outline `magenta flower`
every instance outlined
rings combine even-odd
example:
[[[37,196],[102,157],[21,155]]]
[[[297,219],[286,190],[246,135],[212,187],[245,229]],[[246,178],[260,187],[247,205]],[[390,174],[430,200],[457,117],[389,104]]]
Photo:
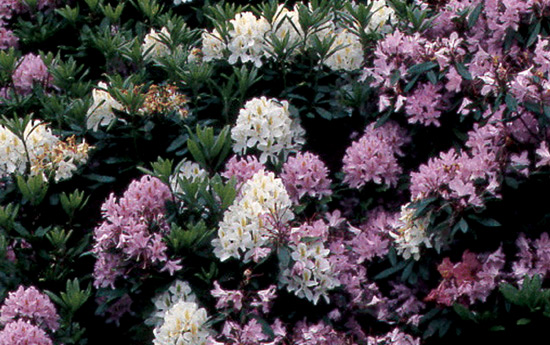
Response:
[[[35,83],[47,87],[51,86],[53,78],[49,73],[47,68],[40,56],[29,53],[21,59],[18,66],[15,70],[12,75],[13,84],[16,92],[22,95],[27,95],[31,93]]]
[[[238,290],[226,290],[222,289],[218,282],[216,280],[214,283],[214,289],[210,291],[211,295],[217,299],[216,308],[221,309],[231,307],[236,311],[241,310],[242,306],[243,293]]]
[[[2,331],[0,331],[0,345],[53,345],[53,343],[44,330],[34,325],[27,321],[21,320],[8,323]]]
[[[10,47],[16,47],[19,41],[18,37],[14,35],[13,31],[12,31],[0,26],[0,50],[8,49]]]
[[[55,308],[49,297],[42,293],[34,287],[25,288],[21,285],[16,291],[10,292],[5,300],[3,305],[0,309],[0,323],[7,324],[16,320],[20,319],[31,322],[44,329],[54,331],[59,328],[59,317]]]
[[[280,176],[289,195],[294,203],[298,203],[301,198],[306,195],[319,199],[332,194],[330,187],[331,181],[328,177],[328,169],[318,156],[309,152],[303,153],[299,152],[296,156],[289,157],[283,166],[283,170]]]
[[[256,156],[250,155],[245,156],[241,157],[234,155],[229,160],[226,164],[225,171],[220,175],[228,179],[235,177],[237,181],[237,187],[239,187],[256,173],[261,170],[266,170],[265,166],[259,162]]]
[[[165,203],[171,196],[169,188],[158,179],[150,176],[144,176],[139,180],[134,180],[119,200],[112,193],[102,206],[104,222],[94,230],[94,237],[95,243],[93,249],[97,259],[94,269],[94,286],[101,287],[113,286],[117,277],[124,277],[132,270],[144,270],[162,265],[159,269],[168,271],[172,274],[180,267],[177,261],[169,261],[166,253],[167,247],[162,237],[169,231],[169,226],[165,219]]]
[[[522,284],[525,275],[532,276],[538,274],[545,278],[550,272],[550,236],[546,233],[542,233],[539,239],[535,240],[529,240],[522,232],[516,241],[519,251],[517,254],[518,259],[512,265],[512,276],[517,280],[518,284]]]
[[[347,242],[357,256],[356,263],[360,264],[365,261],[370,261],[377,257],[382,257],[386,255],[389,249],[390,239],[388,235],[393,226],[391,225],[397,221],[396,215],[388,213],[381,209],[376,209],[369,214],[369,217],[367,222],[357,230],[362,231],[356,235],[358,236]]]
[[[498,285],[502,280],[503,276],[502,272],[505,262],[505,257],[500,247],[495,253],[477,255],[472,253],[467,250],[463,253],[462,261],[455,264],[452,263],[449,258],[445,258],[437,268],[443,279],[437,288],[432,290],[425,299],[427,301],[434,301],[440,304],[450,306],[456,302],[464,303],[470,305],[477,300],[484,302],[489,295]]]
[[[548,145],[545,141],[541,141],[539,148],[536,151],[536,152],[538,159],[536,165],[537,169],[538,167],[550,165],[550,152],[548,146]]]
[[[415,90],[407,99],[405,103],[405,111],[408,117],[408,123],[419,123],[425,126],[433,125],[439,127],[440,125],[439,118],[441,114],[441,93],[440,95],[441,86],[433,84],[429,82],[420,85]]]
[[[420,345],[420,338],[415,338],[410,335],[403,332],[398,329],[400,328],[396,328],[392,331],[383,336],[369,337],[367,345],[379,345],[383,344],[400,345]]]
[[[343,167],[342,169],[345,174],[344,182],[348,184],[353,188],[360,188],[370,181],[372,181],[377,184],[384,184],[390,186],[395,186],[403,169],[398,164],[397,157],[404,154],[399,148],[410,140],[406,135],[405,131],[395,123],[388,122],[376,129],[374,123],[367,127],[363,136],[357,141],[353,142],[351,146],[347,149],[343,161]]]
[[[304,321],[297,323],[293,331],[292,345],[324,345],[328,344],[335,345],[356,345],[352,342],[352,338],[343,333],[337,331],[333,328],[322,321],[316,324],[308,324]]]

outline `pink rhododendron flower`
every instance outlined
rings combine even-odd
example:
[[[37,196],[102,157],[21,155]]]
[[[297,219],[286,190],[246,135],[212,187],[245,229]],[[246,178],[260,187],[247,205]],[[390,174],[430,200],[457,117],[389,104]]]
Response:
[[[167,247],[162,237],[167,234],[169,227],[164,217],[165,211],[165,203],[171,196],[169,188],[158,179],[150,176],[144,176],[139,180],[134,180],[125,192],[122,197],[118,199],[112,193],[102,206],[103,223],[94,230],[94,238],[95,242],[93,251],[97,258],[94,270],[94,286],[101,287],[114,286],[115,280],[119,277],[124,277],[128,272],[137,268],[142,270],[161,264],[159,269],[168,270],[171,274],[180,267],[177,261],[169,261],[166,253]]]
[[[8,323],[0,333],[0,345],[53,345],[52,341],[44,330],[34,325],[27,321],[21,320]]]
[[[225,171],[220,175],[228,179],[235,177],[237,181],[237,187],[239,187],[256,173],[262,170],[266,170],[265,166],[259,162],[256,156],[250,155],[239,157],[241,156],[233,155],[226,164]]]
[[[404,155],[400,148],[410,140],[406,135],[405,131],[395,123],[388,122],[377,128],[372,124],[367,127],[363,136],[357,141],[353,142],[351,146],[346,150],[346,154],[343,159],[344,182],[348,184],[353,188],[360,188],[370,181],[372,181],[377,184],[383,184],[391,186],[395,186],[402,171],[397,161],[397,156]]]
[[[36,325],[45,329],[53,331],[57,330],[59,326],[59,317],[55,307],[48,296],[42,293],[33,286],[27,288],[20,286],[17,290],[9,293],[0,310],[0,323],[5,324],[21,319],[31,321]]]
[[[42,60],[40,56],[29,53],[22,58],[12,75],[13,83],[15,89],[19,94],[26,95],[31,92],[35,83],[42,85],[43,87],[47,87],[51,86],[53,77],[49,74],[48,69]]]
[[[289,157],[283,166],[283,170],[280,176],[287,191],[293,202],[298,203],[299,199],[306,195],[319,199],[332,194],[330,187],[331,180],[328,177],[328,170],[325,165],[318,156],[308,152],[302,153],[301,152],[292,157]]]

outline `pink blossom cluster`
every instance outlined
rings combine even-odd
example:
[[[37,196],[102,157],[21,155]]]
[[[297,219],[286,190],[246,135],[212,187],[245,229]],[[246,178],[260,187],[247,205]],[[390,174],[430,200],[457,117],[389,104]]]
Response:
[[[536,153],[538,160],[536,166],[537,168],[543,166],[550,166],[550,151],[548,147],[548,145],[546,141],[542,141],[539,145],[538,150],[537,148]]]
[[[458,152],[453,148],[446,152],[442,152],[438,157],[433,157],[425,164],[420,165],[418,171],[411,173],[411,184],[410,188],[412,199],[420,199],[435,195],[439,195],[445,199],[457,201],[460,207],[465,207],[469,205],[478,206],[483,206],[483,196],[487,194],[497,196],[497,190],[500,185],[499,178],[503,163],[499,160],[500,154],[503,149],[502,142],[506,133],[504,125],[499,120],[502,114],[502,109],[491,116],[491,121],[484,126],[474,125],[474,129],[469,132],[465,150]],[[481,186],[479,180],[485,181]]]
[[[376,257],[384,257],[388,252],[390,244],[390,238],[388,235],[390,230],[394,225],[397,220],[398,215],[389,213],[380,208],[377,208],[369,213],[369,216],[367,222],[354,231],[359,232],[351,240],[347,241],[347,245],[352,249],[353,253],[357,256],[356,263],[360,264],[366,261],[371,261]]]
[[[287,191],[291,199],[294,203],[298,203],[301,198],[307,195],[308,196],[319,199],[332,194],[330,187],[331,181],[328,176],[328,169],[318,156],[309,152],[300,152],[294,156],[289,157],[283,166],[283,170],[280,176]]]
[[[369,336],[367,345],[390,345],[388,344],[395,345],[420,345],[420,338],[416,338],[399,330],[399,328],[395,328],[393,331],[389,332],[385,335],[381,336]]]
[[[10,30],[4,27],[0,26],[0,50],[8,49],[9,47],[13,47],[17,46],[19,40],[17,36]]]
[[[377,128],[374,123],[369,125],[360,139],[354,142],[346,151],[343,161],[344,182],[354,188],[360,188],[370,181],[372,181],[377,184],[384,184],[390,186],[396,186],[402,170],[397,161],[397,156],[403,156],[404,154],[400,148],[410,140],[405,131],[394,122],[387,122],[383,125]]]
[[[500,247],[498,250],[492,253],[480,254],[477,255],[466,250],[462,256],[462,261],[453,264],[448,257],[443,259],[442,263],[438,267],[439,272],[443,278],[438,287],[432,290],[426,298],[426,301],[434,301],[440,304],[450,306],[456,302],[470,305],[474,303],[478,300],[484,302],[491,292],[496,288],[503,278],[503,274],[502,270],[505,264],[505,257]]]
[[[212,336],[209,340],[208,345],[222,345],[229,344],[252,345],[262,344],[269,345],[282,345],[283,340],[286,335],[286,329],[280,320],[276,319],[272,325],[270,325],[274,335],[274,339],[272,339],[266,334],[263,331],[262,325],[254,318],[250,318],[246,324],[230,320],[225,321],[220,337],[218,337],[220,341],[215,340]]]
[[[12,75],[13,85],[16,92],[22,95],[26,95],[31,93],[35,83],[47,87],[51,86],[53,78],[49,73],[47,68],[40,56],[29,53],[21,59]]]
[[[543,278],[547,277],[550,272],[550,239],[547,232],[541,234],[540,238],[533,240],[528,239],[522,232],[519,236],[515,243],[519,249],[517,256],[518,259],[512,264],[512,277],[521,284],[525,275],[532,276],[539,274]]]
[[[237,181],[237,189],[245,182],[251,178],[255,174],[261,170],[266,170],[265,166],[259,162],[256,156],[252,155],[247,155],[243,156],[233,155],[226,164],[225,169],[220,175],[228,179],[235,177]]]
[[[34,324],[47,330],[56,331],[59,326],[59,317],[55,308],[49,297],[42,293],[33,286],[26,288],[20,285],[17,290],[9,293],[0,310],[0,322],[5,325],[18,319],[30,321]]]
[[[439,84],[435,85],[431,83],[419,83],[410,92],[404,92],[405,87],[415,76],[408,72],[410,67],[424,63],[436,62],[441,70],[447,68],[446,79],[446,90],[453,92],[461,91],[462,78],[453,65],[454,61],[461,61],[466,52],[461,46],[463,41],[455,31],[447,37],[439,37],[433,41],[417,33],[413,35],[407,35],[396,29],[392,34],[389,34],[377,44],[373,66],[365,69],[363,78],[371,78],[373,85],[380,88],[379,105],[379,112],[393,106],[393,111],[400,111],[403,107],[410,123],[419,123],[426,126],[431,125],[440,126],[439,118],[442,112],[448,109],[446,97],[443,93],[443,89]]]
[[[18,43],[19,39],[9,27],[7,27],[7,21],[11,19],[13,14],[20,5],[20,2],[17,0],[4,0],[0,2],[0,50],[8,49],[10,47],[16,47]]]
[[[167,247],[163,240],[169,229],[169,226],[165,219],[165,203],[171,196],[169,188],[157,178],[146,175],[139,180],[132,181],[128,188],[118,200],[112,192],[102,206],[103,223],[94,230],[94,241],[93,252],[97,258],[93,274],[95,287],[115,287],[115,280],[120,277],[126,277],[129,272],[136,269],[146,270],[162,264],[162,271],[168,271],[172,274],[181,267],[177,261],[169,260],[166,252]]]
[[[0,323],[4,325],[4,329],[0,333],[0,345],[24,345],[28,344],[47,345],[53,344],[46,331],[55,332],[59,327],[59,317],[55,307],[48,296],[42,293],[33,286],[26,288],[20,285],[17,290],[9,293],[0,310]]]
[[[418,286],[411,288],[404,284],[399,282],[391,282],[392,289],[390,292],[390,297],[386,300],[385,309],[386,319],[389,320],[397,318],[402,323],[418,326],[421,319],[422,313],[427,305],[419,299],[418,295],[420,294],[421,288]]]
[[[323,345],[327,344],[336,345],[355,345],[356,343],[352,341],[352,338],[341,332],[336,331],[334,328],[322,321],[316,324],[308,324],[305,320],[297,323],[293,333],[293,339],[292,344],[299,345]]]
[[[217,299],[216,308],[219,309],[228,309],[235,311],[240,311],[243,307],[243,303],[248,311],[252,311],[257,313],[260,311],[265,314],[269,313],[273,301],[277,295],[275,285],[271,285],[265,289],[256,291],[228,290],[222,288],[217,281],[214,281],[214,290],[211,290],[211,295]]]
[[[441,98],[442,96],[440,92],[442,87],[439,85],[435,85],[430,82],[426,82],[419,85],[406,100],[405,105],[405,112],[409,117],[409,123],[419,123],[426,126],[431,125],[440,126],[439,118],[441,114],[442,106]]]
[[[329,259],[333,268],[334,272],[337,272],[336,278],[340,281],[343,289],[349,297],[349,301],[340,307],[346,310],[361,309],[368,308],[377,312],[382,311],[385,300],[378,287],[374,282],[370,281],[367,275],[367,267],[363,265],[364,261],[372,259],[383,252],[387,250],[389,244],[386,240],[376,228],[378,222],[383,222],[384,216],[382,211],[377,211],[378,214],[369,219],[368,225],[356,228],[348,224],[341,223],[331,240],[329,246],[331,253]],[[374,218],[378,218],[378,221],[373,221]]]
[[[27,321],[21,319],[14,322],[8,323],[3,330],[0,331],[0,345],[54,345],[51,339],[44,330],[34,325]]]

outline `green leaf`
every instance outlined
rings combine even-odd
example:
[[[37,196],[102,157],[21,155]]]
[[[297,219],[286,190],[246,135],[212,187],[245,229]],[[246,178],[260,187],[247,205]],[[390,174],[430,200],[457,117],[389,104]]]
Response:
[[[476,315],[463,305],[459,303],[455,303],[454,305],[453,303],[453,310],[464,320],[469,320],[477,323],[478,322],[475,316]]]
[[[487,227],[498,227],[502,226],[497,220],[490,218],[483,218],[478,220],[481,224]]]
[[[291,258],[290,252],[288,248],[284,246],[281,246],[278,250],[277,255],[279,262],[280,267],[289,267],[290,262]]]
[[[333,114],[330,112],[322,108],[316,107],[315,108],[316,112],[323,118],[327,120],[331,120],[333,118]]]
[[[467,222],[464,218],[461,218],[458,223],[458,225],[460,229],[463,233],[465,233],[467,232],[469,228]]]
[[[471,74],[467,68],[463,63],[457,62],[455,63],[455,67],[460,76],[462,76],[463,79],[468,80],[472,80],[473,78]]]
[[[519,290],[510,284],[506,283],[500,285],[499,290],[504,297],[509,301],[512,303],[517,305],[519,302],[518,296],[519,294]]]
[[[90,180],[91,180],[103,183],[111,183],[116,181],[116,178],[111,176],[102,175],[94,174],[87,174],[89,175],[84,175],[84,177]]]
[[[198,145],[195,141],[190,138],[189,138],[187,142],[187,144],[189,151],[192,155],[195,161],[200,164],[204,167],[206,166],[206,162],[205,158]]]
[[[538,37],[541,31],[541,20],[539,20],[533,28],[526,43],[526,47],[530,47],[533,43],[534,44]]]
[[[403,262],[400,262],[395,266],[387,269],[381,272],[372,279],[374,280],[378,280],[386,278],[398,272],[404,268],[407,264],[409,262],[405,261],[401,261]]]
[[[474,27],[477,22],[480,15],[481,11],[483,7],[483,2],[480,2],[474,9],[470,14],[468,18],[468,28],[471,29]]]
[[[477,215],[472,214],[467,217],[473,220],[486,227],[500,227],[501,225],[497,220],[490,218],[482,218],[477,216]]]
[[[431,61],[427,61],[427,62],[420,63],[413,66],[408,69],[408,74],[411,75],[416,75],[421,74],[430,70],[438,66],[439,65],[435,62]]]
[[[511,111],[516,112],[518,104],[516,99],[515,98],[515,97],[508,93],[505,97],[505,102],[507,106],[507,108]]]
[[[411,274],[414,267],[414,261],[410,261],[405,268],[402,273],[401,278],[402,281],[406,281],[409,277]]]
[[[522,325],[526,325],[530,323],[531,323],[531,319],[526,318],[522,318],[520,319],[515,323],[520,326]]]

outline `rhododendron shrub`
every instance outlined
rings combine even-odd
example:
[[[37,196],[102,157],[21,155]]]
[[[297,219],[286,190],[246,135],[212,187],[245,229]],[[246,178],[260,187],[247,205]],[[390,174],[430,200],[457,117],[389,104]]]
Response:
[[[327,345],[439,344],[501,342],[521,333],[523,343],[546,334],[550,308],[550,212],[543,199],[550,193],[550,2],[546,0],[371,0],[251,1],[107,0],[39,1],[0,0],[0,344],[204,344]]]

